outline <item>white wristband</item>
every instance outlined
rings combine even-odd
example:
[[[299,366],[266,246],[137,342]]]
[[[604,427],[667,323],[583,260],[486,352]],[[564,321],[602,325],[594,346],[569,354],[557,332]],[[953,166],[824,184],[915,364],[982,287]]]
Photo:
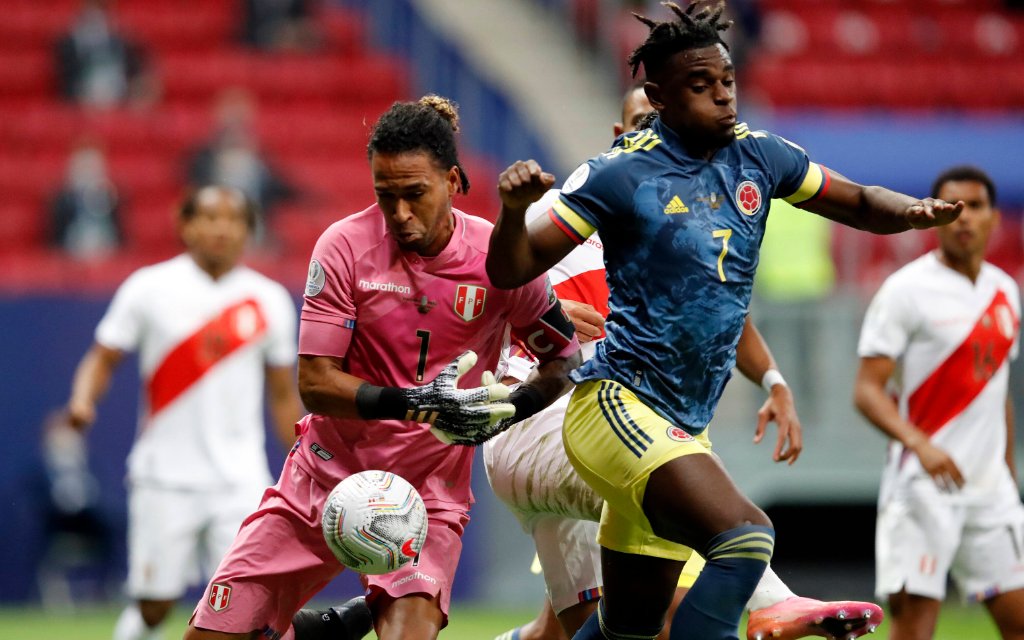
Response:
[[[771,393],[772,387],[778,384],[785,386],[788,386],[781,373],[776,369],[769,369],[764,374],[761,381],[761,385],[766,392]]]

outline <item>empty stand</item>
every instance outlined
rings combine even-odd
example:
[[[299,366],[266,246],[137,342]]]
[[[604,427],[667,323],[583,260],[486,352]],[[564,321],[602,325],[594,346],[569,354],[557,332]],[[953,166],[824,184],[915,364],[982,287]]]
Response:
[[[1024,16],[1003,10],[999,1],[935,0],[768,0],[763,3],[764,18],[761,49],[752,58],[744,87],[771,105],[855,109],[890,107],[928,111],[948,110],[1003,111],[1024,107]]]
[[[185,191],[185,158],[209,136],[214,126],[212,107],[216,94],[228,87],[242,87],[253,95],[257,103],[255,129],[268,160],[301,191],[296,199],[274,211],[267,224],[274,237],[255,261],[296,290],[304,277],[309,253],[317,237],[330,223],[373,202],[373,193],[365,151],[371,124],[393,101],[410,97],[404,63],[367,48],[363,21],[358,13],[329,6],[317,18],[324,37],[324,45],[313,52],[269,54],[239,44],[242,10],[239,0],[166,1],[120,0],[113,7],[119,31],[142,47],[163,88],[160,101],[148,110],[121,107],[108,111],[83,110],[58,98],[54,45],[79,12],[79,0],[9,0],[0,27],[0,191],[0,266],[5,290],[43,286],[75,288],[83,282],[110,289],[133,267],[180,251],[174,224],[174,208]],[[107,153],[110,177],[117,187],[127,245],[119,255],[83,266],[48,248],[49,202],[64,176],[67,153],[83,139],[97,142]],[[496,195],[485,187],[466,200],[493,217]],[[471,158],[465,159],[470,175],[497,174],[492,167]],[[479,183],[491,187],[492,178]]]

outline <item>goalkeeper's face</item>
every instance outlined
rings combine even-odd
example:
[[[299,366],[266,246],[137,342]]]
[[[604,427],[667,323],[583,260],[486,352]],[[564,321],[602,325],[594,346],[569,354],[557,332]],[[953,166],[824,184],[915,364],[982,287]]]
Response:
[[[457,167],[444,168],[429,154],[423,150],[391,154],[375,152],[370,160],[377,202],[383,214],[389,231],[402,250],[414,252],[424,256],[436,256],[446,246],[453,232],[452,200],[460,185],[460,176]]]

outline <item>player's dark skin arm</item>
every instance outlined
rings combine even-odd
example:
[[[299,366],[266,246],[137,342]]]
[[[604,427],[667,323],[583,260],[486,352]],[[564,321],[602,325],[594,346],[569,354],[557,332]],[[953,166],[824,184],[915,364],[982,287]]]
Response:
[[[770,395],[758,412],[758,421],[753,442],[760,443],[764,436],[768,422],[774,421],[778,424],[779,432],[772,459],[777,462],[786,461],[790,464],[795,463],[802,450],[802,428],[798,418],[792,393],[789,387],[784,384],[776,384],[771,387]],[[768,346],[748,315],[736,351],[736,364],[741,373],[751,381],[760,386],[765,373],[770,369],[777,369],[776,363]]]
[[[853,182],[841,175],[830,171],[831,183],[824,195],[817,199],[797,204],[801,208],[850,227],[878,234],[892,234],[914,229],[924,229],[949,223],[958,217],[964,206],[964,202],[951,203],[932,198],[918,199],[878,186],[864,186]]]
[[[917,456],[922,466],[941,488],[949,490],[962,486],[964,482],[961,472],[950,455],[932,443],[926,434],[900,417],[896,404],[886,389],[886,383],[895,371],[896,363],[892,358],[880,357],[861,357],[861,364],[855,381],[854,402],[857,409],[877,428],[889,437],[898,441]]]
[[[557,358],[538,364],[530,373],[523,385],[530,387],[539,393],[544,407],[549,405],[573,387],[573,383],[568,377],[570,372],[580,366],[582,362],[581,352],[578,350],[567,357],[563,358]]]
[[[300,355],[298,366],[298,388],[301,399],[306,408],[313,413],[340,418],[360,418],[356,403],[356,395],[358,390],[366,381],[343,371],[343,359],[329,356],[314,356]]]
[[[534,160],[516,162],[500,174],[498,187],[502,205],[501,210],[490,239],[490,246],[486,262],[487,274],[497,288],[509,289],[524,285],[544,273],[577,246],[565,233],[543,216],[531,224],[528,231],[524,221],[527,208],[544,194],[554,183],[554,176],[544,172]]]

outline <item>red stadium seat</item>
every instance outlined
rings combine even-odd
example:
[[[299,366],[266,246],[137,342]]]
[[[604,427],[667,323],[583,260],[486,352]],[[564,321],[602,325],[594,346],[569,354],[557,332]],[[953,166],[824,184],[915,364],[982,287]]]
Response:
[[[57,83],[53,56],[47,52],[29,52],[23,53],[8,51],[3,51],[0,55],[0,98],[15,95],[27,96],[56,95]]]
[[[39,245],[43,243],[49,228],[48,213],[44,204],[40,199],[29,194],[24,194],[17,198],[9,196],[0,199],[0,253]]]

